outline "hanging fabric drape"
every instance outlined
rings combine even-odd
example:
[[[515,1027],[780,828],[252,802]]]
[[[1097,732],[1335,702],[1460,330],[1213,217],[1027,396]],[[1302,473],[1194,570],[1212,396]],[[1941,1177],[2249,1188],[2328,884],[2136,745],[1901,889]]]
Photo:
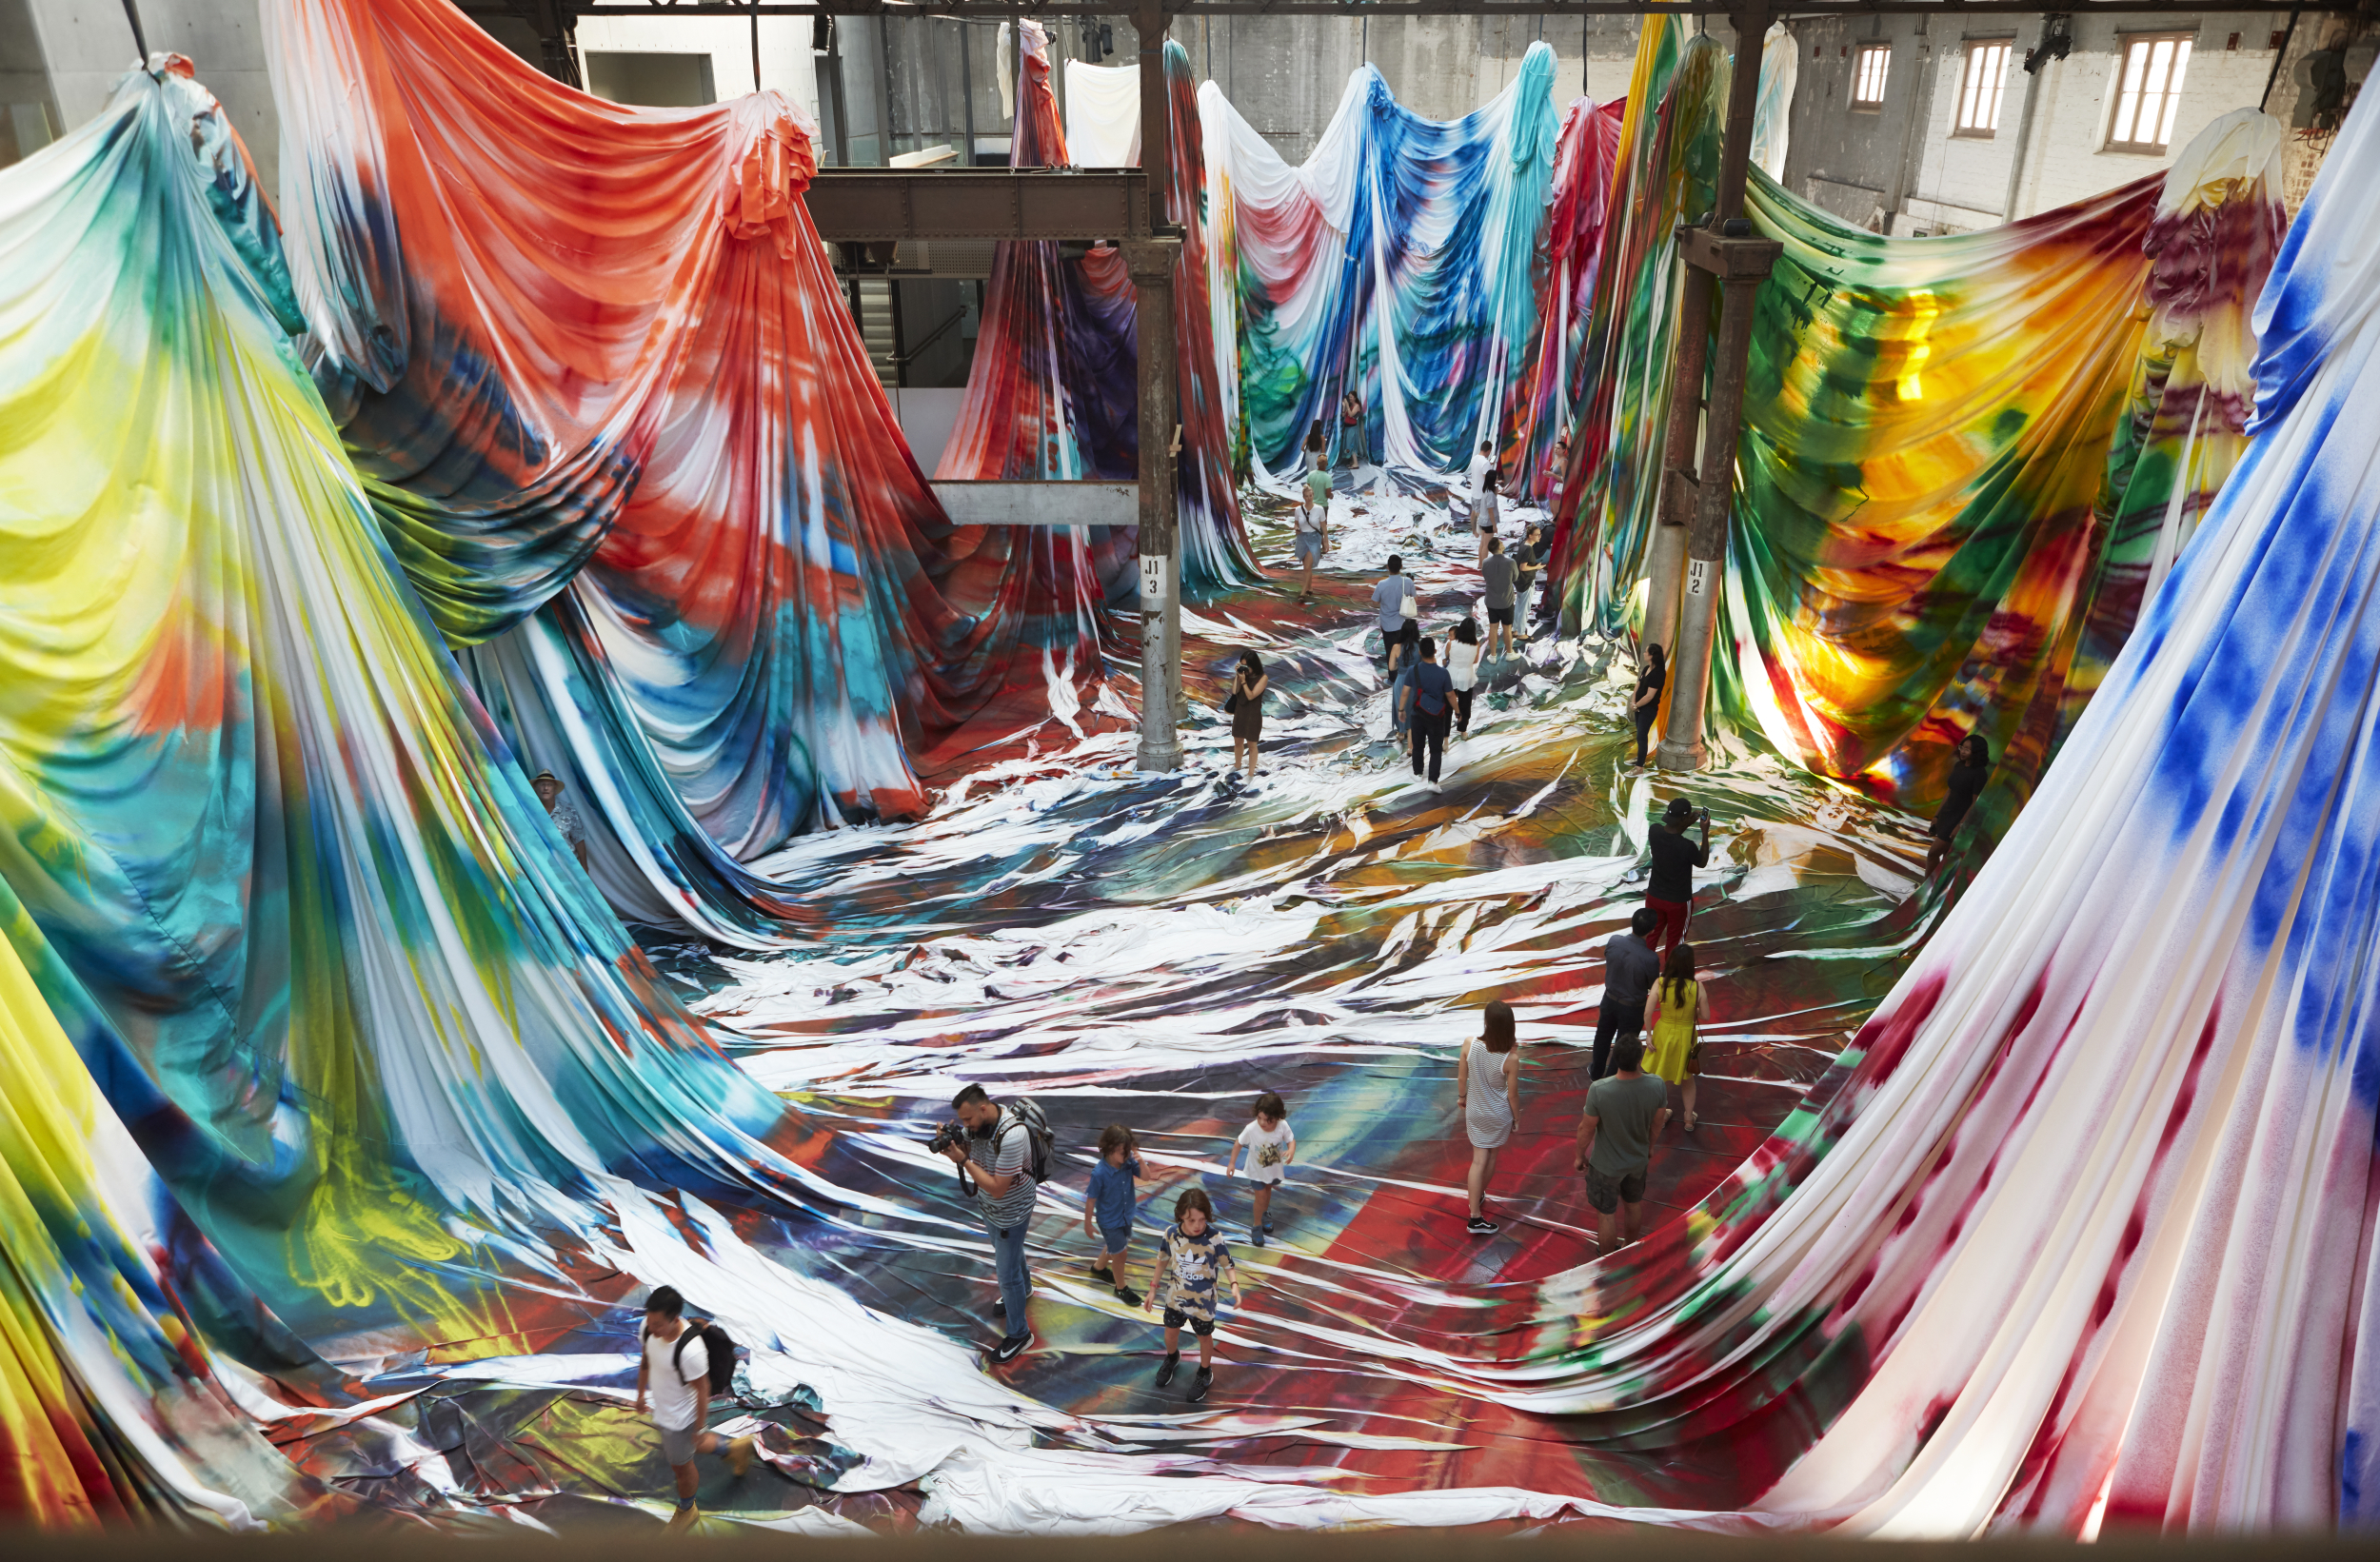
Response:
[[[1600,281],[1600,266],[1624,104],[1599,106],[1580,98],[1564,111],[1542,248],[1536,327],[1524,381],[1517,390],[1498,455],[1507,476],[1503,492],[1540,502],[1548,500],[1563,475],[1555,465],[1557,439],[1570,430],[1585,391],[1586,336]]]

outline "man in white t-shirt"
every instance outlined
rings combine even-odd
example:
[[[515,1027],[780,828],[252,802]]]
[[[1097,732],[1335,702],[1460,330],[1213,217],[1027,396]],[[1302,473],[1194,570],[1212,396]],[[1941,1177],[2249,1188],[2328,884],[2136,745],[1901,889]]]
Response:
[[[696,1521],[696,1453],[725,1452],[732,1473],[740,1479],[749,1468],[755,1440],[747,1436],[730,1442],[701,1429],[714,1387],[713,1365],[702,1333],[684,1322],[684,1299],[674,1288],[663,1285],[649,1295],[642,1333],[636,1403],[638,1414],[649,1413],[675,1477],[677,1503],[669,1527],[683,1530]],[[733,1362],[718,1363],[717,1384],[722,1387],[732,1377]]]

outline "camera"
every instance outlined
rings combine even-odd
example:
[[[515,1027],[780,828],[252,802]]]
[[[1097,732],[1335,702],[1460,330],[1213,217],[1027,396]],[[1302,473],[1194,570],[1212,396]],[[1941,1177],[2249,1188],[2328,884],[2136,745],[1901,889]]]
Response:
[[[938,1126],[930,1146],[932,1153],[942,1156],[954,1146],[963,1146],[970,1133],[964,1123],[953,1120]]]

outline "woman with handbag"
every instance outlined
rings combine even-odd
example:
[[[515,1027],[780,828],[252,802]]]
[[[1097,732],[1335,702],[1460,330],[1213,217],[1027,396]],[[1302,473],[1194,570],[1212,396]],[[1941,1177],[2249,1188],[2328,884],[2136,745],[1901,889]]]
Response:
[[[1696,1090],[1699,1069],[1699,991],[1693,945],[1681,941],[1671,949],[1655,990],[1659,1011],[1644,1058],[1643,1072],[1682,1087],[1683,1129],[1690,1134],[1696,1129]]]
[[[1254,776],[1257,772],[1262,716],[1262,701],[1270,683],[1259,658],[1252,648],[1244,651],[1235,670],[1232,689],[1225,702],[1225,712],[1231,716],[1234,754],[1234,776]]]

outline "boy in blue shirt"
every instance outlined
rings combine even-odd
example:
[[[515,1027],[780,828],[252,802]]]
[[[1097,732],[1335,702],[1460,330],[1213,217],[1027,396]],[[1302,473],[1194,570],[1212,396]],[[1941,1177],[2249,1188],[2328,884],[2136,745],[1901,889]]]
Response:
[[[1136,1180],[1142,1173],[1136,1156],[1137,1144],[1131,1130],[1120,1124],[1110,1124],[1103,1130],[1099,1143],[1100,1162],[1093,1170],[1084,1204],[1083,1222],[1086,1238],[1096,1234],[1102,1244],[1101,1259],[1091,1274],[1114,1286],[1118,1296],[1128,1306],[1140,1306],[1142,1298],[1127,1285],[1122,1271],[1137,1205]]]

